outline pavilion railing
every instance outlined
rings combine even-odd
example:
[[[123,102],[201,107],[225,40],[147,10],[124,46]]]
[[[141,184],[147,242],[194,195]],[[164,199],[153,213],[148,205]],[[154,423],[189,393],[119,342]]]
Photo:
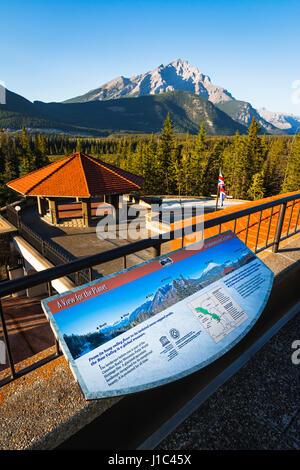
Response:
[[[108,251],[85,257],[75,259],[51,268],[13,280],[0,282],[0,320],[9,364],[10,374],[0,381],[1,386],[37,368],[60,355],[59,346],[55,337],[56,352],[26,368],[16,370],[9,340],[9,336],[1,303],[1,299],[14,293],[70,275],[86,269],[90,270],[94,266],[118,259],[123,259],[123,268],[126,268],[126,256],[151,248],[154,257],[161,256],[161,245],[172,240],[182,238],[182,229],[169,231],[167,238],[165,234],[151,238],[143,239],[136,242],[127,244]],[[226,224],[233,221],[232,231],[237,234],[238,219],[248,220],[245,229],[245,240],[246,244],[250,225],[250,218],[252,214],[258,214],[256,242],[253,251],[256,253],[263,250],[267,247],[272,246],[272,251],[277,253],[280,241],[300,232],[300,192],[244,209],[228,214],[218,216],[199,224],[194,224],[191,228],[195,232],[208,229],[214,227],[218,227],[217,233],[221,233],[224,225],[223,231],[227,231]],[[258,242],[264,211],[271,209],[265,243],[259,247]],[[39,238],[34,237],[21,223],[20,228],[33,243],[40,243]],[[274,215],[276,223],[276,228],[273,235],[270,229]]]
[[[65,264],[75,259],[75,257],[65,252],[56,244],[49,240],[45,240],[27,225],[23,222],[19,214],[13,206],[8,205],[6,208],[5,216],[9,222],[19,229],[18,230],[19,234],[48,260],[55,265]],[[80,285],[91,280],[89,272],[84,272],[83,271],[76,273],[72,273],[68,276],[76,285]]]

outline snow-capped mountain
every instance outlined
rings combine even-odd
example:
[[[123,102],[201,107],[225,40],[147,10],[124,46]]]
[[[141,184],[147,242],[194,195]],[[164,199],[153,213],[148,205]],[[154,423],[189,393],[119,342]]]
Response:
[[[220,265],[213,262],[210,262],[207,266],[203,271],[202,276],[205,275],[211,271],[217,269],[215,268],[219,269],[223,269],[224,268]]]
[[[253,118],[253,117],[258,121],[262,128],[262,132],[272,134],[280,134],[284,133],[274,124],[273,124],[263,117],[250,103],[238,100],[233,100],[225,102],[219,103],[216,106],[221,110],[227,114],[234,120],[239,123],[247,127],[249,127]]]
[[[65,103],[77,102],[100,101],[125,97],[138,97],[146,95],[153,95],[176,90],[192,92],[214,103],[218,103],[235,99],[226,89],[212,84],[210,78],[184,60],[177,59],[165,66],[161,65],[153,70],[146,73],[128,78],[121,76],[81,96],[67,100]]]
[[[268,111],[266,108],[261,108],[257,110],[262,118],[270,123],[274,126],[290,134],[294,134],[300,131],[300,116],[296,116],[292,114],[288,114],[277,112]]]

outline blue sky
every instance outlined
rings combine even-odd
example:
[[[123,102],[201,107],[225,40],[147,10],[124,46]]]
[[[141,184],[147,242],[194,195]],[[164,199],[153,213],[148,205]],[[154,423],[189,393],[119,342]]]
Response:
[[[47,2],[40,0],[12,0],[1,3],[1,22],[0,37],[1,45],[0,80],[5,82],[7,88],[32,100],[59,101],[84,93],[120,75],[131,76],[151,70],[161,64],[168,64],[176,58],[184,59],[210,77],[213,83],[227,88],[235,98],[248,101],[256,107],[265,107],[271,110],[300,114],[300,104],[292,102],[293,82],[300,79],[299,47],[300,43],[299,27],[300,5],[299,0],[226,0],[214,0],[210,2],[199,0],[85,0],[54,0]]]

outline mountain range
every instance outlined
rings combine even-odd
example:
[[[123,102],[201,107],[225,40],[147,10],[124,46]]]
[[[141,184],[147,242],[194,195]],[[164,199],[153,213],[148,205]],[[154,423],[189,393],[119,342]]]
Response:
[[[238,100],[233,100],[229,101],[223,102],[216,104],[217,107],[228,115],[235,121],[247,127],[251,124],[253,117],[258,121],[264,133],[276,135],[277,134],[284,134],[283,129],[280,129],[270,122],[263,117],[256,109],[252,107],[250,103]]]
[[[206,75],[202,74],[196,67],[189,65],[187,61],[177,59],[166,66],[162,65],[149,72],[129,78],[121,76],[107,83],[96,89],[92,90],[85,94],[65,101],[67,103],[97,101],[101,101],[109,99],[115,99],[127,97],[138,97],[148,95],[154,95],[177,90],[190,92],[198,95],[214,103],[217,103],[234,99],[228,91],[221,87],[212,84],[210,78]]]
[[[219,264],[214,262],[210,262],[197,278],[185,277],[182,274],[170,282],[160,286],[150,298],[137,307],[131,312],[125,315],[113,323],[104,327],[99,326],[92,332],[80,335],[72,334],[63,336],[66,342],[72,355],[75,359],[101,345],[122,334],[155,315],[171,307],[175,304],[215,282],[219,279],[237,269],[255,260],[255,256],[247,251],[240,253],[235,260],[229,260],[223,264]]]
[[[260,108],[258,111],[261,117],[270,123],[277,128],[280,129],[289,134],[294,134],[300,131],[300,116],[296,116],[292,114],[289,114],[269,111],[264,108]]]
[[[184,133],[188,131],[193,134],[197,134],[203,121],[208,135],[233,135],[237,130],[241,133],[245,133],[247,129],[215,106],[208,100],[190,92],[184,91],[176,91],[163,93],[155,95],[147,95],[135,98],[123,98],[101,101],[96,101],[67,103],[44,103],[39,101],[31,102],[12,92],[6,91],[6,105],[0,105],[0,128],[19,129],[23,126],[33,130],[43,130],[49,132],[69,132],[77,134],[106,136],[113,133],[159,133],[169,111],[176,133]]]
[[[56,132],[67,132],[73,134],[104,136],[114,133],[159,133],[169,111],[176,132],[181,133],[188,131],[193,134],[199,131],[201,123],[204,122],[208,135],[231,135],[238,131],[245,134],[254,116],[260,123],[263,133],[272,134],[294,134],[300,127],[300,117],[283,113],[270,112],[265,109],[256,110],[248,102],[236,100],[228,90],[211,82],[210,78],[184,60],[177,59],[166,66],[162,65],[148,72],[128,78],[121,76],[101,86],[82,95],[62,102],[46,103],[39,101],[32,102],[10,91],[6,90],[6,104],[0,105],[0,127],[12,130],[20,129],[23,125],[33,131]]]

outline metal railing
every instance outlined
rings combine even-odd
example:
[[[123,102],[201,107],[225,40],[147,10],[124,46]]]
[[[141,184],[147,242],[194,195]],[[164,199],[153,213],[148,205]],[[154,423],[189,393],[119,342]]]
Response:
[[[19,214],[13,206],[6,206],[6,212],[3,214],[7,220],[17,227],[20,235],[36,249],[48,260],[55,265],[65,264],[77,258],[64,251],[56,244],[49,240],[45,240],[27,225],[23,222]],[[91,272],[88,273],[84,272],[79,272],[75,274],[71,273],[68,277],[78,286],[91,280]]]
[[[93,255],[72,260],[65,263],[27,276],[8,281],[0,282],[0,324],[2,328],[11,375],[0,382],[0,386],[23,375],[60,355],[59,346],[54,337],[56,352],[24,369],[16,371],[11,350],[7,329],[1,303],[2,298],[12,294],[41,284],[48,283],[56,279],[76,273],[86,269],[90,270],[93,266],[119,259],[123,260],[123,269],[127,266],[126,256],[151,248],[153,257],[161,255],[161,246],[171,240],[182,239],[182,228],[169,231],[167,238],[166,233],[115,248],[111,250]],[[221,215],[209,220],[190,226],[194,232],[209,229],[213,227],[218,227],[218,233],[222,233],[222,224],[233,223],[232,232],[239,234],[237,227],[239,219],[246,219],[245,234],[245,240],[246,244],[250,228],[253,232],[253,227],[257,224],[257,230],[254,251],[256,253],[272,246],[275,254],[278,250],[279,242],[284,239],[300,232],[300,192],[295,194],[250,207],[231,213]],[[263,246],[258,247],[260,230],[264,219],[268,220],[266,240]],[[269,241],[271,237],[272,218],[275,217],[276,227],[273,239]],[[257,222],[251,226],[250,218],[252,214],[260,214]],[[284,233],[283,228],[287,222],[287,227]],[[270,214],[266,216],[266,210],[270,210]],[[291,213],[286,217],[288,208]],[[24,233],[24,227],[20,226]],[[26,236],[30,233],[26,230]],[[226,226],[224,231],[229,230]]]

